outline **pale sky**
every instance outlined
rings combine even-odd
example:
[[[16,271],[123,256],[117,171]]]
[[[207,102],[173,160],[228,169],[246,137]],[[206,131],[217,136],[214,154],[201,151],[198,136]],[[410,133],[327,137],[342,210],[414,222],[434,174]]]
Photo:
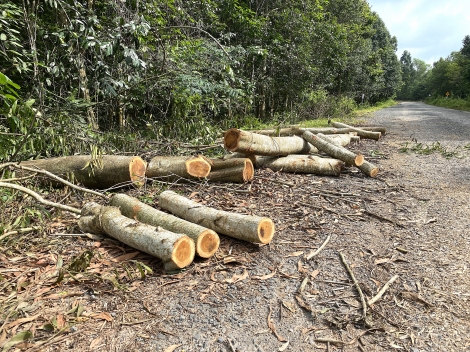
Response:
[[[451,52],[460,50],[462,46],[462,41],[466,35],[470,35],[470,0],[367,0],[371,7],[372,11],[377,12],[385,24],[391,35],[397,37],[398,45],[397,55],[399,59],[404,50],[408,50],[413,58],[418,58],[431,65],[441,58],[446,58]]]

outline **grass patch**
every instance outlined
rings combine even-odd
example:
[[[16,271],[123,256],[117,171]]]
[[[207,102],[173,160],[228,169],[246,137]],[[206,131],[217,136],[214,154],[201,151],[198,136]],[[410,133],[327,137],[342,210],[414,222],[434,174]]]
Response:
[[[439,97],[437,98],[428,98],[424,101],[428,104],[457,110],[467,111],[470,111],[470,99],[452,98],[447,98]]]

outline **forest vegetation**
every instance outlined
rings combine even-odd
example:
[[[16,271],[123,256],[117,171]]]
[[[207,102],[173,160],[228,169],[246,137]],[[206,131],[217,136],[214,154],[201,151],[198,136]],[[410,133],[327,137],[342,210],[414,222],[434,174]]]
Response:
[[[431,66],[419,59],[413,58],[408,51],[404,51],[400,59],[403,84],[396,97],[401,100],[424,100],[428,103],[441,106],[463,110],[470,110],[470,35],[466,35],[462,42],[462,48],[458,51],[453,52],[446,58],[441,58]]]
[[[95,151],[109,152],[142,147],[133,141],[142,137],[159,140],[177,139],[201,144],[210,142],[226,128],[261,124],[283,124],[321,117],[328,118],[346,115],[363,102],[371,105],[394,97],[401,86],[401,65],[396,55],[397,41],[388,31],[383,22],[365,0],[303,0],[283,1],[247,0],[193,1],[171,0],[139,1],[16,0],[0,3],[0,161],[11,161]]]

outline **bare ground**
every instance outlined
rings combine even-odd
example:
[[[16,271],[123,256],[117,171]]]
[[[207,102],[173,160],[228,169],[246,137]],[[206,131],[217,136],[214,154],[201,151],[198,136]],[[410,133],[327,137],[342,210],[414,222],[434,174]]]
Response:
[[[352,169],[337,178],[274,173],[268,170],[259,171],[251,185],[202,185],[170,186],[193,199],[221,209],[272,217],[278,230],[271,245],[260,246],[222,237],[219,253],[209,260],[198,260],[185,271],[172,275],[165,275],[160,262],[109,239],[92,239],[79,235],[73,216],[57,214],[40,233],[10,236],[0,241],[0,344],[19,332],[29,330],[34,336],[30,343],[16,346],[27,350],[62,351],[69,348],[78,351],[316,351],[461,351],[470,350],[470,204],[470,114],[413,103],[404,103],[374,114],[366,123],[387,126],[390,132],[378,142],[364,141],[350,147],[381,167],[378,178],[370,179]],[[349,264],[366,299],[373,297],[392,276],[399,276],[377,303],[367,307],[367,320],[362,319],[364,311],[358,293],[340,257],[340,251]],[[143,190],[134,190],[127,192],[154,205],[163,186],[154,184]],[[89,253],[93,258],[89,267],[79,275],[66,270],[80,253]],[[318,255],[307,261],[304,257],[320,246],[329,235],[331,240]],[[74,194],[68,200],[81,205],[90,198]],[[154,270],[141,281],[138,267]],[[57,280],[62,267],[63,281]]]

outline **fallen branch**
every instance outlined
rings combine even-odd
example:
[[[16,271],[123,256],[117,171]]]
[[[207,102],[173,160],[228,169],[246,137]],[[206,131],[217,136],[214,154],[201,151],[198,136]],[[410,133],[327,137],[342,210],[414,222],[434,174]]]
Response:
[[[108,197],[102,193],[92,190],[78,186],[46,170],[33,167],[24,166],[20,164],[14,164],[9,166],[17,169],[24,170],[25,170],[36,173],[43,174],[54,180],[59,182],[69,187],[80,191],[85,193],[89,193],[103,198],[108,199]],[[35,175],[30,175],[33,176]]]
[[[42,196],[35,192],[25,187],[13,184],[8,183],[0,182],[0,187],[3,187],[17,190],[27,194],[31,196],[37,200],[39,202],[44,205],[67,211],[77,214],[81,213],[80,209],[57,203],[49,201],[43,198]]]
[[[398,279],[398,275],[395,275],[385,284],[377,294],[376,296],[375,296],[366,302],[369,306],[372,305],[380,299],[392,283],[396,281]]]
[[[367,304],[364,295],[356,278],[355,277],[353,272],[346,260],[342,252],[339,252],[340,257],[343,263],[353,282],[358,292],[360,297],[363,310],[363,313],[362,318],[365,324],[369,325],[367,321]]]
[[[41,229],[38,227],[30,227],[28,228],[24,228],[7,232],[1,235],[0,236],[0,240],[1,240],[9,236],[19,234],[24,234],[32,232]]]
[[[306,258],[305,258],[307,261],[311,259],[320,253],[323,248],[327,245],[331,238],[330,234],[323,243],[317,250],[306,256]]]

